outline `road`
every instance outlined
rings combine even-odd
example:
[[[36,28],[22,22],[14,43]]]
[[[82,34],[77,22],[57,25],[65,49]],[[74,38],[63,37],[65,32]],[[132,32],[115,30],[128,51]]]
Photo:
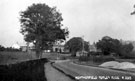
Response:
[[[135,73],[131,73],[122,71],[114,70],[106,68],[101,68],[97,67],[87,66],[75,64],[69,61],[64,61],[66,62],[57,62],[53,64],[54,66],[60,69],[65,72],[65,73],[70,75],[74,77],[75,77],[76,80],[81,81],[135,81]]]
[[[45,66],[45,73],[47,80],[48,81],[75,81],[73,80],[72,79],[61,72],[57,70],[51,66],[50,62],[48,63],[46,63]]]

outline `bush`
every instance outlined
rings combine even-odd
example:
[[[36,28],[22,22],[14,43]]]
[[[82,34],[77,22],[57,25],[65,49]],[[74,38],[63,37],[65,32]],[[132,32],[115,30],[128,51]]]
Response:
[[[101,62],[114,61],[115,59],[116,58],[109,56],[99,56],[92,59],[94,60],[92,61],[97,62]]]
[[[129,53],[124,53],[122,54],[124,55],[119,58],[126,59],[135,59],[135,51],[133,51]]]
[[[90,60],[89,57],[85,56],[80,56],[79,59],[79,61],[89,61]]]
[[[92,60],[92,57],[82,56],[80,56],[79,59],[79,61],[88,61]]]
[[[103,59],[105,59],[104,62],[107,61],[115,61],[115,58],[111,56],[106,57]]]
[[[103,62],[110,61],[114,61],[116,59],[114,57],[110,56],[92,56],[88,57],[86,56],[81,56],[80,58],[79,56],[79,61],[91,61],[100,63]]]

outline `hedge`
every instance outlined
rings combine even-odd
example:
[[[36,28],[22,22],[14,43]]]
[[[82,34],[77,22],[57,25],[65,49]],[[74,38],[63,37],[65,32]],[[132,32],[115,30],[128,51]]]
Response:
[[[88,56],[90,57],[86,56],[80,56],[79,59],[79,61],[91,61],[100,63],[103,62],[110,61],[114,61],[116,59],[114,57],[108,56]]]
[[[45,64],[48,60],[44,58],[45,59],[40,59],[27,61],[15,64],[5,65],[0,65],[0,81],[46,81],[46,79],[44,69],[45,69],[44,66],[44,62]]]

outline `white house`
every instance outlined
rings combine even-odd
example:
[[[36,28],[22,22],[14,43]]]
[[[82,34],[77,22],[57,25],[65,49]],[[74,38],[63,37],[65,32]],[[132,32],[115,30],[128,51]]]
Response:
[[[64,52],[64,45],[53,45],[52,50],[53,48],[53,52]]]

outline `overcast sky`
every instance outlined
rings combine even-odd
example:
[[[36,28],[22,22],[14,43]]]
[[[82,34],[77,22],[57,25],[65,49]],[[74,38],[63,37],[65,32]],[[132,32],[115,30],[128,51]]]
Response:
[[[20,31],[19,12],[22,11],[26,10],[26,8],[34,3],[45,3],[50,6],[56,6],[58,10],[62,13],[63,21],[64,26],[69,28],[70,33],[69,36],[70,38],[75,37],[80,37],[84,35],[84,39],[91,42],[89,43],[95,42],[102,38],[102,37],[107,35],[112,37],[113,38],[121,39],[126,40],[135,40],[135,15],[132,15],[131,17],[130,13],[134,10],[133,5],[135,4],[135,0],[1,0],[0,3],[0,45],[9,46],[17,42],[20,44],[23,44],[24,42],[23,37],[19,31]]]

